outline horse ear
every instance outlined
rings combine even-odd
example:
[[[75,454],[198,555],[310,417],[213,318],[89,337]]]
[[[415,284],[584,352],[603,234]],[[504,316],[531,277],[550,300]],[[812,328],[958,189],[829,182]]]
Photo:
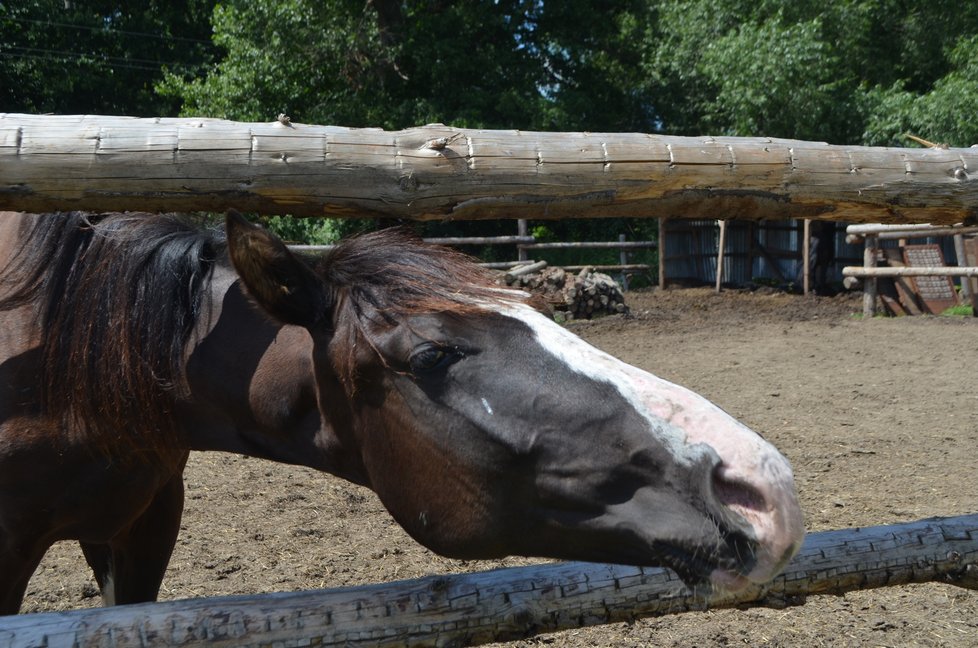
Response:
[[[226,214],[226,228],[229,253],[232,263],[248,292],[256,302],[274,318],[284,323],[310,327],[322,319],[327,314],[329,301],[326,287],[306,263],[297,258],[278,237],[259,226],[250,223],[238,212],[231,210]]]

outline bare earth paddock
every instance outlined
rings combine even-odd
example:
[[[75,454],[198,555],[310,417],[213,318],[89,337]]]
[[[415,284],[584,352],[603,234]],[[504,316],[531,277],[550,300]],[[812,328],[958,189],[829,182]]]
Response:
[[[690,289],[628,293],[634,316],[571,324],[576,333],[616,356],[704,394],[774,442],[793,462],[809,530],[864,526],[978,512],[975,453],[978,436],[978,390],[974,389],[978,359],[978,320],[925,317],[860,321],[858,297],[821,298]],[[454,571],[471,571],[520,564],[526,561],[464,562],[439,558],[419,547],[388,517],[371,492],[314,472],[231,455],[194,454],[187,472],[187,506],[181,535],[164,584],[163,599],[363,584]],[[711,611],[568,632],[515,642],[513,646],[978,646],[978,594],[946,585],[933,584],[854,593],[841,597],[811,597],[805,606],[781,610]],[[60,610],[98,605],[95,586],[76,545],[65,543],[53,548],[30,584],[24,612]]]

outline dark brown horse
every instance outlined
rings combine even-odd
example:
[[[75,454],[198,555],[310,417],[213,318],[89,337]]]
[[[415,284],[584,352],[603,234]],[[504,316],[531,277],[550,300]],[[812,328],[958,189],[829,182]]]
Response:
[[[267,232],[231,215],[225,232],[199,230],[172,216],[63,214],[42,216],[2,213],[0,217],[0,579],[0,613],[16,613],[29,578],[52,542],[78,539],[108,604],[155,600],[177,534],[183,503],[182,473],[189,450],[223,450],[318,468],[372,488],[401,525],[418,541],[444,555],[475,558],[517,554],[674,567],[687,581],[734,589],[773,577],[799,546],[804,530],[788,463],[773,447],[703,398],[597,351],[533,308],[521,293],[498,289],[478,267],[454,253],[388,230],[349,240],[318,261],[300,259]]]

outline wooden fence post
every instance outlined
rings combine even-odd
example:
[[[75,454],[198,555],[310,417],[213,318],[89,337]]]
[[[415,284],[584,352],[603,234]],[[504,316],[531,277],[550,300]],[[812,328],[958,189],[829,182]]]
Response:
[[[810,261],[811,246],[810,243],[811,219],[804,219],[803,224],[803,252],[802,256],[803,270],[803,294],[808,296],[810,288],[810,270],[811,266]],[[824,241],[820,241],[819,245],[824,245]]]
[[[721,289],[723,269],[724,254],[726,239],[726,232],[727,220],[718,220],[719,232],[719,238],[717,254],[716,269],[716,281],[715,292],[719,293]]]
[[[666,229],[667,218],[658,218],[658,287],[665,290],[666,284],[666,269],[665,256],[667,247],[666,242]]]
[[[868,276],[863,279],[863,314],[864,318],[872,318],[875,314],[876,310],[877,292],[877,281],[875,277]],[[866,235],[864,243],[864,268],[869,269],[876,268],[877,240],[875,235]]]

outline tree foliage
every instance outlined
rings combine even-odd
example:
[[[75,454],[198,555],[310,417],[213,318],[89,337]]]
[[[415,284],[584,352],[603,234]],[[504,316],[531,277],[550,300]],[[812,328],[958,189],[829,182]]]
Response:
[[[657,21],[646,29],[643,64],[650,84],[660,86],[659,116],[663,131],[685,134],[765,135],[846,143],[907,145],[902,133],[909,130],[928,139],[962,145],[978,142],[978,128],[965,125],[968,102],[975,93],[974,37],[978,34],[978,4],[956,6],[906,0],[843,0],[828,3],[809,0],[676,0],[661,2]]]
[[[161,96],[154,87],[163,77],[164,69],[178,70],[185,74],[198,74],[217,52],[211,41],[210,15],[216,0],[178,0],[172,3],[153,0],[135,0],[123,3],[100,0],[77,2],[62,0],[18,0],[14,2],[0,1],[0,109],[13,112],[100,113],[144,116],[173,115],[180,109],[181,98]]]
[[[119,1],[0,0],[0,98],[4,110],[165,115],[177,113],[268,120],[285,111],[298,121],[397,128],[439,121],[465,127],[765,135],[827,140],[836,143],[901,143],[905,129],[935,141],[964,145],[978,141],[973,109],[978,98],[978,64],[974,55],[978,37],[978,4],[895,0],[561,0],[239,0]]]
[[[978,2],[952,4],[915,0],[395,0],[138,0],[131,2],[52,0],[0,1],[0,109],[9,111],[92,112],[144,115],[193,115],[269,121],[282,112],[301,122],[398,129],[437,121],[460,127],[646,132],[784,137],[858,144],[911,145],[904,133],[963,147],[978,143]],[[545,224],[554,235],[589,238],[589,224]],[[344,228],[312,228],[306,234],[319,240]],[[510,226],[475,223],[465,226],[480,233]],[[433,229],[454,234],[458,225],[444,224]]]

